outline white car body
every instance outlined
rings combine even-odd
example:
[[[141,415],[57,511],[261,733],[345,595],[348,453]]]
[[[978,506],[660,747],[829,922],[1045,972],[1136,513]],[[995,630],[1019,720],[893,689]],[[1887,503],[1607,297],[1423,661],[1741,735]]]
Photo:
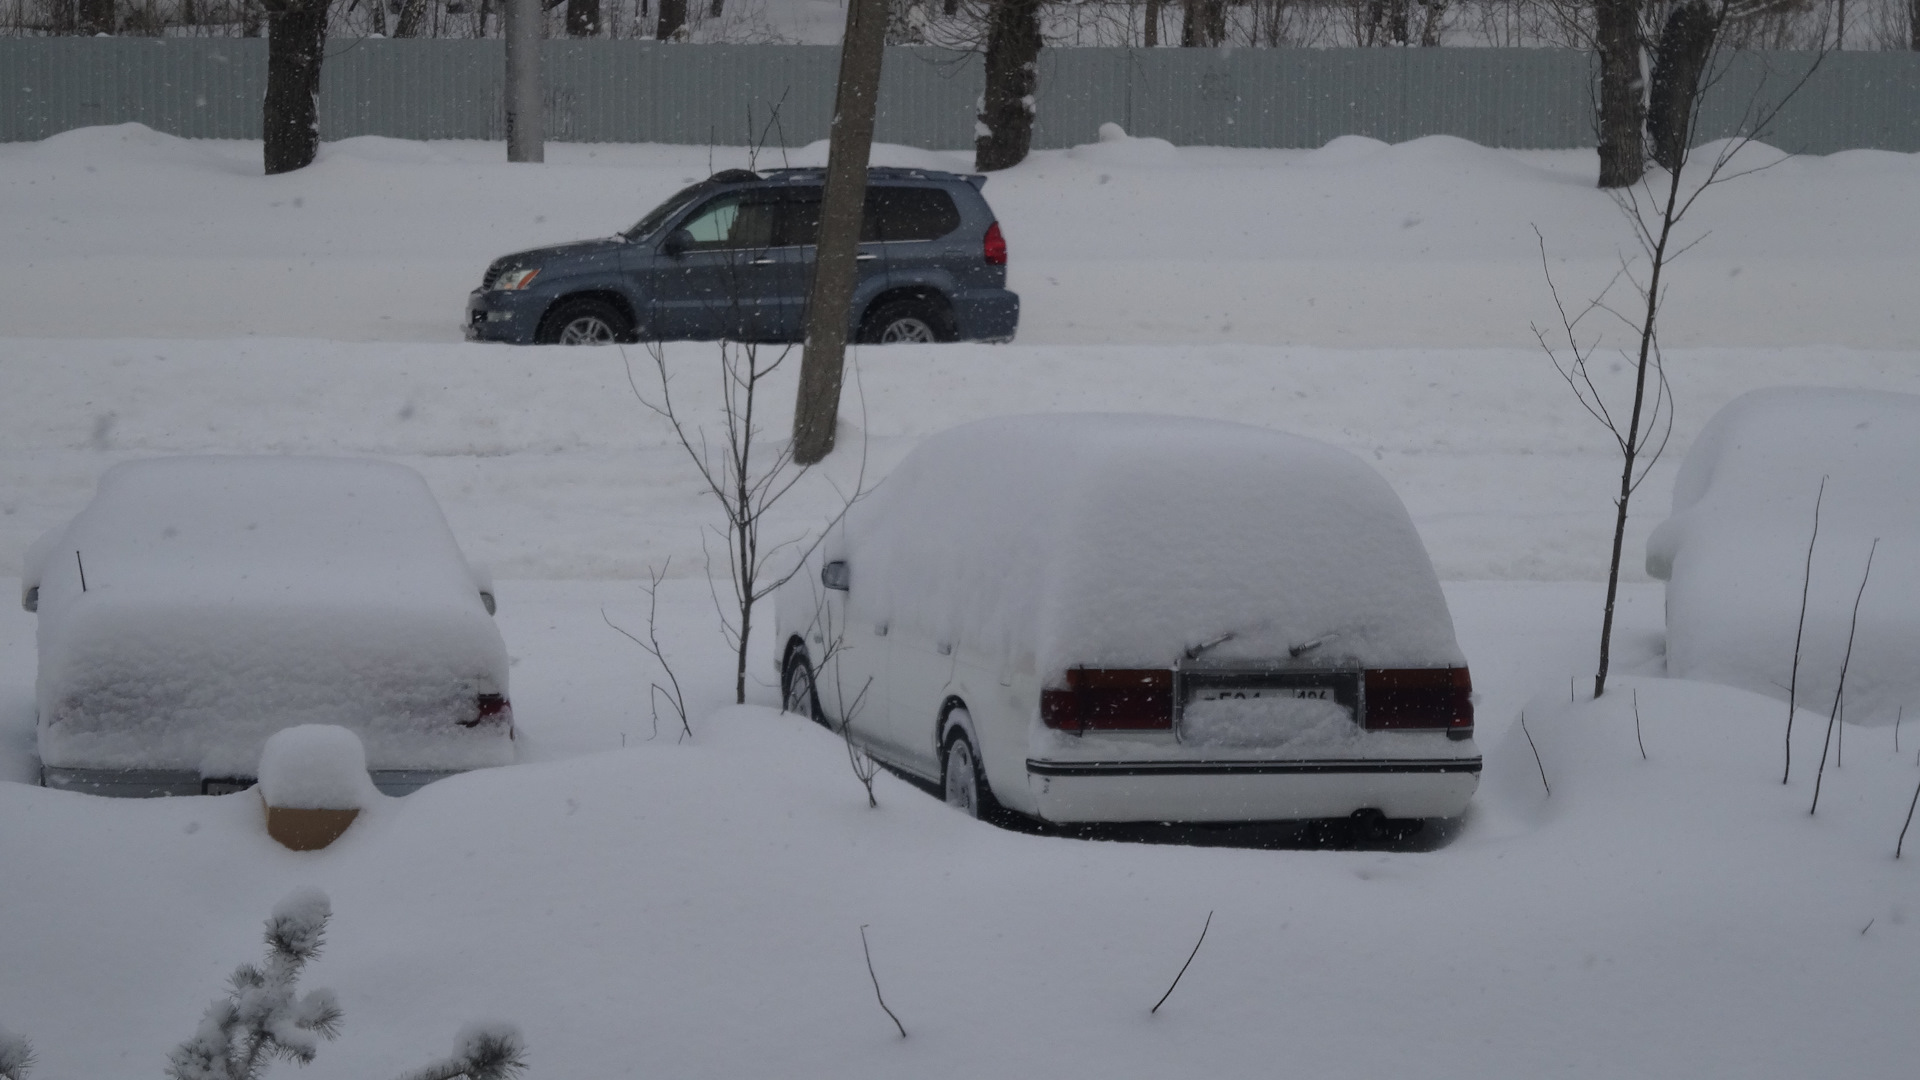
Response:
[[[297,724],[332,724],[352,729],[364,743],[374,783],[394,795],[451,773],[515,760],[505,645],[491,618],[491,585],[466,563],[424,479],[405,467],[379,461],[271,456],[162,458],[124,463],[107,470],[87,508],[32,546],[23,575],[23,605],[39,614],[38,743],[44,785],[113,795],[201,794],[249,786],[268,736]]]
[[[805,664],[825,720],[893,769],[944,785],[954,737],[966,737],[992,803],[1049,822],[1240,822],[1337,817],[1376,811],[1390,818],[1447,818],[1464,813],[1482,764],[1471,736],[1470,680],[1433,567],[1400,501],[1371,468],[1349,453],[1308,440],[1240,425],[1165,417],[1052,415],[984,420],[928,438],[833,531],[778,595],[776,621],[783,688]]]

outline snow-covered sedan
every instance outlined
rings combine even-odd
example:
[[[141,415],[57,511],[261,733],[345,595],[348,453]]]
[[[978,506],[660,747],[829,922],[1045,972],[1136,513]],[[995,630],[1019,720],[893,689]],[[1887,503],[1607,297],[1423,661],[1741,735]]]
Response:
[[[99,794],[140,796],[215,793],[251,786],[264,743],[275,731],[301,724],[337,724],[360,735],[374,782],[390,794],[401,794],[452,773],[515,759],[505,644],[492,620],[492,586],[467,564],[425,480],[404,466],[369,460],[281,457],[177,457],[123,463],[106,471],[86,508],[31,547],[23,576],[23,605],[38,614],[37,732],[42,784]]]
[[[1845,671],[1842,716],[1857,723],[1896,725],[1908,707],[1920,711],[1920,548],[1920,396],[1867,390],[1784,387],[1752,391],[1730,402],[1708,422],[1689,450],[1674,482],[1672,513],[1647,539],[1648,574],[1666,581],[1667,671],[1675,677],[1722,683],[1785,699],[1792,693],[1799,706],[1831,713]]]
[[[824,720],[890,767],[941,787],[949,801],[979,815],[1003,808],[1049,822],[1239,822],[1359,816],[1444,819],[1464,813],[1482,767],[1474,741],[1470,677],[1430,559],[1399,499],[1372,468],[1345,451],[1302,438],[1235,424],[1142,415],[1049,415],[979,421],[926,439],[846,517],[777,597],[778,658],[787,709]]]

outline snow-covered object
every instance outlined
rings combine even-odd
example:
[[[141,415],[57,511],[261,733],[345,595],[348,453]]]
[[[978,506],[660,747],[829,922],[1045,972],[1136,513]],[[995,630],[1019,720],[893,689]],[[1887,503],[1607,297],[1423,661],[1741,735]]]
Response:
[[[1858,623],[1845,679],[1844,715],[1848,720],[1891,723],[1901,708],[1920,713],[1920,532],[1920,396],[1844,389],[1774,388],[1746,393],[1723,408],[1702,430],[1676,476],[1672,516],[1653,531],[1647,545],[1648,574],[1667,580],[1667,666],[1671,675],[1728,684],[1785,699],[1792,684],[1802,708],[1831,710],[1859,594]],[[1796,681],[1793,660],[1804,583],[1807,605]],[[1870,578],[1859,592],[1876,538]],[[1813,538],[1816,499],[1819,503],[1818,538]]]
[[[267,739],[257,773],[261,795],[270,807],[297,809],[364,809],[380,796],[367,772],[366,752],[360,740],[351,730],[333,725],[306,724],[280,730]]]
[[[1044,678],[1074,665],[1164,667],[1206,642],[1208,660],[1269,660],[1295,652],[1298,666],[1428,667],[1463,663],[1443,594],[1425,549],[1398,497],[1374,470],[1352,454],[1316,441],[1239,424],[1155,415],[1085,414],[1006,417],[970,423],[926,439],[867,498],[855,504],[824,556],[832,560],[856,549],[854,598],[865,617]]]
[[[297,981],[304,965],[320,952],[331,911],[327,895],[316,888],[297,889],[277,905],[267,923],[268,957],[263,965],[242,964],[233,974],[228,996],[209,1005],[194,1036],[171,1051],[166,1072],[169,1080],[254,1080],[264,1074],[268,1063],[277,1058],[305,1065],[313,1060],[320,1040],[337,1036],[342,1014],[332,990],[321,989],[298,995]]]
[[[507,763],[513,758],[504,643],[483,605],[479,588],[423,479],[403,466],[368,460],[283,457],[180,457],[122,463],[106,471],[90,504],[66,526],[39,541],[29,555],[24,584],[39,589],[39,749],[44,765],[64,768],[197,770],[204,777],[245,777],[253,772],[269,735],[298,724],[335,724],[356,732],[374,769],[459,769]],[[499,706],[483,716],[483,695]]]

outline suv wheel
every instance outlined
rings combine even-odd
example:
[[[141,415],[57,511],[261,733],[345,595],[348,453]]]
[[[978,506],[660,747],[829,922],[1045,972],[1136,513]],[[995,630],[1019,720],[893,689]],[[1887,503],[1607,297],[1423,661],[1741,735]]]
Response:
[[[862,323],[858,341],[865,344],[926,343],[952,341],[955,335],[944,306],[933,300],[909,297],[885,302],[871,309]]]
[[[601,345],[612,344],[629,339],[633,330],[626,316],[616,305],[598,298],[583,297],[563,301],[556,305],[543,320],[536,340],[541,344],[586,345]]]

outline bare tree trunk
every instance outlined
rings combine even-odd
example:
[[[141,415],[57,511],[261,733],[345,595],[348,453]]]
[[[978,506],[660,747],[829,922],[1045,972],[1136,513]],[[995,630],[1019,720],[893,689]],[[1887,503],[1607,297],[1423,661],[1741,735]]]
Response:
[[[1691,116],[1701,88],[1700,83],[1718,31],[1718,13],[1703,0],[1690,0],[1673,8],[1661,35],[1652,72],[1646,125],[1655,161],[1668,170],[1678,169],[1684,159],[1692,129]]]
[[[688,11],[688,0],[659,0],[659,16],[656,27],[656,40],[666,41],[674,39],[685,27]]]
[[[394,37],[409,38],[419,36],[428,7],[428,0],[404,0],[398,18],[394,33]]]
[[[1153,48],[1158,47],[1159,26],[1162,10],[1162,0],[1146,0],[1144,17],[1143,38],[1144,47]],[[1920,4],[1920,0],[1913,0],[1915,4]]]
[[[976,137],[976,169],[985,172],[1009,168],[1023,161],[1031,147],[1035,94],[1038,87],[1037,60],[1041,45],[1039,14],[1040,0],[995,0],[989,10],[985,59],[985,90],[979,120],[985,130]]]
[[[324,51],[328,0],[282,0],[267,9],[269,28],[267,85],[263,105],[264,164],[266,174],[273,175],[303,168],[313,162],[318,148],[317,105]]]
[[[709,15],[712,18],[719,18],[723,13],[723,6],[724,0],[711,0]]]
[[[1600,64],[1600,95],[1598,143],[1600,162],[1599,187],[1620,188],[1637,182],[1645,173],[1641,60],[1641,44],[1635,0],[1596,0],[1597,51]]]
[[[1911,51],[1920,51],[1920,0],[1909,0],[1908,6],[1909,22],[1909,47]]]
[[[539,163],[544,161],[544,100],[540,64],[545,15],[541,0],[506,0],[505,48],[507,155],[509,162]]]
[[[114,0],[78,0],[76,27],[77,33],[84,36],[92,36],[98,34],[112,34],[115,29],[115,11]]]
[[[814,275],[809,294],[806,329],[793,429],[793,459],[801,465],[815,464],[833,451],[853,291],[858,277],[857,257],[888,17],[887,0],[850,0],[831,128],[827,174],[824,186]]]
[[[1200,47],[1202,43],[1201,18],[1198,9],[1203,0],[1183,0],[1182,9],[1181,47],[1186,48]]]
[[[567,37],[584,38],[596,36],[600,29],[601,13],[599,0],[566,0],[565,24]]]

